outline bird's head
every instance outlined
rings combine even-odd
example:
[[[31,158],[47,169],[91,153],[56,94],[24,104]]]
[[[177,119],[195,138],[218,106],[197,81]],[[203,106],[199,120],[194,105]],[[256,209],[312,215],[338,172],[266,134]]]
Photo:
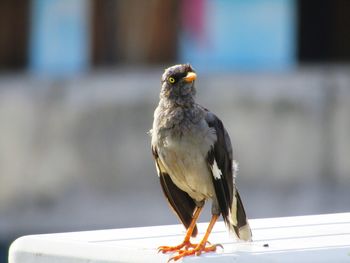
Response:
[[[183,100],[193,99],[195,92],[194,82],[197,77],[194,70],[190,64],[181,64],[175,65],[170,67],[166,69],[162,76],[161,80],[162,86],[161,93],[161,97],[165,99],[173,100],[179,102]]]

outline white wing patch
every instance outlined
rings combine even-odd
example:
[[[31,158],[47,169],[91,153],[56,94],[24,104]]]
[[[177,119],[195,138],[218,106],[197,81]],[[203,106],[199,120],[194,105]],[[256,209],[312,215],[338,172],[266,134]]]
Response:
[[[214,162],[212,166],[211,167],[212,173],[215,179],[217,180],[221,179],[222,173],[220,169],[219,169],[216,161],[214,158]]]

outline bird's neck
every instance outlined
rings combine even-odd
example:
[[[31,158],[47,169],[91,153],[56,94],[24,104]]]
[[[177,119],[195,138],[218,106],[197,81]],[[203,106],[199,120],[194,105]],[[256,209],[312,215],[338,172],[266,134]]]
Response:
[[[189,95],[187,96],[161,96],[160,99],[160,105],[164,106],[163,107],[171,109],[172,108],[176,108],[180,107],[185,109],[189,109],[194,107],[195,103],[194,97]]]
[[[158,112],[162,112],[162,114],[159,114],[159,120],[164,123],[166,127],[178,126],[182,124],[186,126],[188,122],[189,123],[196,123],[198,119],[202,117],[199,111],[199,106],[192,100],[185,103],[181,99],[180,103],[175,101],[169,100],[161,99],[158,108]]]

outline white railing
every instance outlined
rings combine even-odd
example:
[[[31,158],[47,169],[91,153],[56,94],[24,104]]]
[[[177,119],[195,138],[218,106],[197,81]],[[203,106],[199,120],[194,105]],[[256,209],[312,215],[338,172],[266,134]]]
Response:
[[[227,233],[223,222],[218,222],[215,226],[210,238],[211,243],[221,243],[225,249],[218,248],[218,252],[203,254],[200,258],[192,256],[186,258],[182,261],[212,262],[350,262],[350,213],[335,214],[259,219],[250,220],[254,241],[250,243],[238,242]],[[118,229],[25,236],[14,241],[10,248],[9,255],[9,263],[22,263],[33,262],[37,263],[56,262],[65,263],[90,262],[166,262],[172,255],[157,253],[157,247],[161,245],[174,245],[182,241],[184,234],[184,228],[180,225],[163,226]],[[198,241],[208,225],[200,222]]]

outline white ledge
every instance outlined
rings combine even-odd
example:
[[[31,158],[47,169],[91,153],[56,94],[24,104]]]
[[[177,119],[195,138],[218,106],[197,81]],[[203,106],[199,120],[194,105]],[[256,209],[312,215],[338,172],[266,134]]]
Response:
[[[238,242],[233,238],[229,236],[222,221],[216,224],[210,238],[211,243],[221,243],[225,249],[218,248],[216,253],[203,254],[199,257],[193,256],[185,258],[183,262],[192,262],[200,259],[200,262],[350,262],[350,213],[331,214],[249,220],[252,228],[254,241],[250,243]],[[172,254],[157,254],[157,247],[161,245],[175,245],[181,242],[184,236],[184,228],[180,225],[161,226],[91,231],[27,236],[21,237],[12,243],[9,253],[9,263],[17,263],[34,262],[38,263],[55,262],[65,263],[86,262],[94,263],[101,262],[166,262]],[[198,241],[207,227],[207,223],[199,223]]]

